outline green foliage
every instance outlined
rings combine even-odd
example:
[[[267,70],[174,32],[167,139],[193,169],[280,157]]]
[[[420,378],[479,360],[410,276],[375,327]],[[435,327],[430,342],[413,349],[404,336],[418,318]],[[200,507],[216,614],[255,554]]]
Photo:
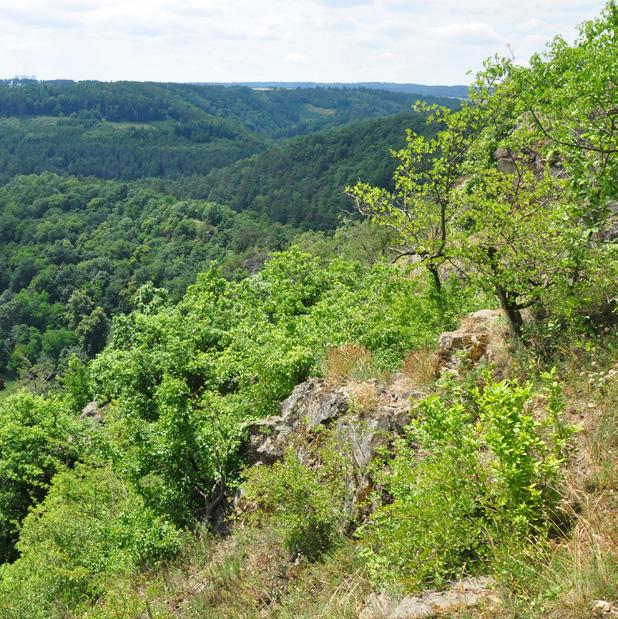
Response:
[[[386,491],[393,500],[379,508],[362,532],[365,553],[376,579],[404,582],[409,589],[418,589],[483,569],[493,555],[493,547],[513,538],[523,540],[532,535],[543,535],[557,505],[556,483],[565,457],[567,442],[574,430],[561,419],[562,402],[554,374],[546,376],[547,387],[542,393],[545,403],[542,409],[532,384],[519,385],[514,382],[489,383],[465,392],[447,383],[445,394],[428,397],[417,407],[418,417],[412,424],[406,437],[398,440],[388,468],[380,477]]]
[[[499,57],[487,62],[470,91],[470,99],[457,112],[438,108],[429,121],[437,122],[440,130],[433,139],[409,133],[407,148],[394,153],[399,163],[394,175],[395,192],[360,182],[350,191],[360,212],[393,231],[400,256],[416,255],[428,266],[440,288],[439,266],[446,261],[463,269],[482,286],[495,293],[516,335],[523,332],[522,309],[532,306],[546,312],[552,288],[572,298],[579,283],[593,277],[603,281],[599,265],[612,256],[604,235],[611,202],[616,196],[617,135],[615,119],[616,26],[616,2],[609,2],[601,17],[582,26],[579,37],[571,47],[559,37],[525,67]]]
[[[334,549],[343,539],[348,522],[345,510],[347,497],[346,486],[346,472],[350,467],[349,457],[337,450],[337,445],[328,443],[319,450],[319,455],[312,465],[303,464],[293,450],[289,450],[281,461],[270,466],[262,465],[247,470],[243,491],[248,501],[256,503],[259,508],[273,514],[275,526],[281,531],[287,547],[293,556],[315,560],[325,553]]]
[[[23,524],[18,545],[20,556],[14,563],[0,567],[0,609],[3,617],[24,617],[41,618],[64,617],[80,608],[82,604],[105,593],[110,579],[128,574],[143,566],[153,566],[179,548],[181,537],[177,530],[145,508],[139,496],[107,467],[95,468],[80,465],[73,471],[61,471],[54,478],[47,498],[28,515]]]
[[[380,264],[370,267],[337,259],[323,263],[295,249],[274,255],[258,275],[238,282],[227,281],[213,270],[200,276],[179,305],[140,301],[140,309],[114,320],[109,346],[90,365],[89,389],[70,387],[79,394],[86,391],[100,402],[112,401],[119,450],[118,465],[142,493],[148,505],[180,525],[190,523],[198,516],[207,516],[216,505],[225,486],[233,483],[241,464],[238,451],[247,419],[275,413],[278,402],[311,373],[317,371],[327,347],[357,341],[373,353],[377,364],[384,369],[395,367],[409,350],[432,339],[444,323],[455,319],[456,311],[444,312],[449,303],[439,305],[423,279],[404,279],[396,267]],[[448,289],[457,312],[475,304],[468,290]]]
[[[44,398],[24,391],[0,400],[0,570],[0,615],[10,617],[66,617],[105,613],[133,582],[137,592],[110,613],[141,613],[148,588],[139,571],[168,559],[180,548],[181,531],[213,518],[225,497],[242,482],[242,444],[251,421],[273,413],[296,384],[319,372],[330,353],[333,376],[394,371],[409,352],[434,346],[438,333],[454,328],[462,314],[489,304],[486,294],[495,294],[516,332],[541,343],[548,356],[561,342],[561,330],[609,332],[615,320],[615,254],[609,214],[616,195],[616,4],[611,1],[600,18],[584,25],[573,46],[558,38],[526,67],[501,58],[487,62],[470,92],[470,100],[456,109],[421,106],[415,113],[303,137],[271,149],[275,141],[357,119],[402,111],[407,97],[368,91],[228,89],[191,85],[64,83],[0,83],[0,176],[11,180],[0,188],[0,362],[50,393]],[[573,429],[561,418],[564,405],[556,372],[541,376],[541,385],[510,380],[495,383],[479,371],[456,383],[446,378],[415,410],[409,430],[375,466],[375,509],[353,540],[375,581],[417,589],[490,568],[506,572],[505,553],[548,538],[559,529],[557,489]],[[315,561],[340,549],[350,532],[350,457],[320,436],[301,458],[291,450],[280,463],[247,470],[244,491],[259,513],[285,541],[286,570],[272,569],[277,584],[264,598],[270,605],[292,580],[289,554]],[[284,252],[300,228],[332,228],[343,196],[336,192],[360,175],[368,180],[350,191],[372,222],[350,224],[336,232],[305,232]],[[394,163],[376,161],[401,125],[428,117],[429,127],[413,126]],[[47,170],[145,180],[133,184],[53,175],[14,176],[20,170]],[[244,572],[239,553],[229,553],[210,582],[232,582]],[[383,262],[389,244],[402,256],[419,256],[430,273]],[[79,419],[82,406],[94,398],[104,409],[103,419]],[[594,485],[610,489],[613,470],[607,464],[595,471]],[[353,413],[365,413],[374,405],[371,394],[352,402]],[[261,155],[200,178],[207,172],[263,150]],[[608,382],[614,374],[594,372],[590,380]],[[230,208],[195,198],[229,199]],[[226,591],[224,609],[239,607]],[[534,308],[524,329],[521,309]],[[62,389],[50,381],[60,369]],[[219,593],[206,592],[207,608]],[[92,606],[111,591],[107,604]]]
[[[90,375],[89,368],[77,355],[73,355],[68,359],[65,372],[62,378],[62,382],[64,389],[65,400],[73,411],[80,411],[90,399]]]
[[[406,112],[419,95],[374,90],[326,88],[280,89],[257,91],[248,88],[183,84],[164,84],[125,82],[76,82],[64,81],[30,82],[0,81],[0,179],[5,180],[19,174],[39,174],[46,171],[107,179],[170,178],[201,176],[262,151],[279,140],[334,127],[354,121]]]
[[[0,401],[0,563],[15,557],[13,548],[19,529],[20,523],[32,505],[43,499],[47,491],[50,480],[56,471],[63,465],[73,463],[80,453],[80,430],[76,420],[66,410],[61,400],[57,398],[44,398],[25,392],[21,392]]]
[[[214,261],[223,261],[237,255],[240,262],[232,275],[247,274],[244,260],[272,246],[280,246],[293,236],[291,230],[248,213],[236,214],[226,207],[200,201],[180,201],[157,192],[113,182],[64,178],[48,174],[37,177],[19,177],[0,189],[0,228],[3,241],[0,250],[0,286],[6,288],[0,297],[0,332],[4,345],[0,363],[18,372],[45,357],[55,362],[79,348],[92,357],[105,345],[110,317],[142,302],[140,298],[132,299],[142,285],[165,286],[172,299],[178,300],[198,272],[207,268]],[[243,246],[233,250],[233,239],[238,230],[251,228],[254,234]],[[24,276],[23,265],[29,265],[28,277]],[[1,281],[10,272],[10,281]]]
[[[390,151],[398,163],[393,175],[394,191],[375,187],[365,181],[345,190],[355,201],[357,210],[372,221],[390,230],[393,235],[394,250],[399,258],[409,256],[417,257],[430,269],[439,290],[441,283],[437,268],[453,256],[452,223],[458,212],[458,202],[456,188],[461,176],[466,156],[471,145],[477,137],[481,122],[478,114],[465,104],[461,111],[453,111],[445,107],[428,106],[418,103],[416,108],[419,113],[423,111],[427,123],[441,129],[435,136],[427,137],[409,128],[407,132],[407,144],[404,149]]]
[[[404,129],[411,127],[420,132],[427,132],[424,122],[425,112],[409,112],[391,117],[355,123],[329,132],[295,138],[251,158],[213,172],[202,181],[195,179],[190,182],[183,181],[175,190],[181,195],[206,198],[228,204],[236,210],[252,210],[262,213],[266,212],[273,220],[309,228],[329,229],[336,225],[341,212],[349,211],[349,201],[344,192],[344,187],[360,178],[376,184],[390,184],[394,166],[387,156],[388,150],[403,144]]]

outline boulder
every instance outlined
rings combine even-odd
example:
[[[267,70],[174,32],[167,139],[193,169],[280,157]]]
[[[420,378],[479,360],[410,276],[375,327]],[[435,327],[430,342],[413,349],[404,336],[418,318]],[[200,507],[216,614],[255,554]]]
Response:
[[[289,397],[280,404],[280,414],[252,422],[248,429],[249,434],[244,450],[245,461],[249,465],[260,464],[271,464],[283,457],[287,448],[291,446],[294,439],[299,437],[302,432],[314,430],[320,425],[327,426],[333,421],[348,411],[349,403],[341,391],[331,389],[323,379],[312,379],[296,386]]]
[[[371,486],[366,468],[378,451],[389,444],[396,436],[401,434],[410,420],[411,400],[423,397],[424,393],[414,388],[409,380],[401,374],[387,384],[383,384],[376,380],[362,382],[350,381],[335,385],[325,379],[311,379],[297,386],[289,397],[280,404],[280,414],[253,422],[248,429],[248,438],[244,447],[244,458],[248,465],[271,464],[282,458],[287,450],[291,448],[302,462],[310,466],[314,465],[316,439],[329,427],[342,452],[350,455],[351,469],[347,481],[350,499],[345,509],[352,518],[356,516]]]
[[[421,397],[425,394],[414,388],[404,376],[398,376],[390,384],[381,384],[375,380],[362,383],[351,381],[336,386],[324,379],[311,379],[295,387],[290,396],[281,403],[279,415],[255,421],[248,427],[248,438],[244,450],[245,461],[250,465],[259,464],[270,464],[281,458],[289,447],[295,447],[302,460],[304,448],[310,437],[328,427],[332,427],[337,438],[348,445],[358,467],[367,465],[376,450],[385,444],[387,440],[400,433],[409,422],[410,412],[410,398]]]
[[[489,577],[482,577],[478,578],[465,578],[452,585],[449,589],[442,591],[428,590],[417,596],[406,597],[401,601],[393,612],[388,615],[388,619],[427,619],[446,614],[451,614],[478,606],[491,598],[491,587],[493,580]]]
[[[442,333],[438,342],[438,353],[440,361],[440,372],[449,371],[458,372],[462,369],[468,369],[482,361],[492,364],[501,372],[506,372],[508,364],[508,347],[509,331],[507,322],[501,310],[481,310],[468,315],[456,331]]]
[[[444,590],[427,590],[417,595],[406,597],[400,600],[396,600],[386,594],[372,594],[367,600],[364,607],[359,616],[360,619],[428,619],[445,615],[452,616],[486,603],[497,602],[497,598],[492,594],[493,578],[485,576],[476,578],[468,577],[454,583],[448,588]]]
[[[104,423],[104,407],[99,407],[96,401],[91,401],[86,404],[83,408],[80,415],[80,419],[91,419],[97,423]]]

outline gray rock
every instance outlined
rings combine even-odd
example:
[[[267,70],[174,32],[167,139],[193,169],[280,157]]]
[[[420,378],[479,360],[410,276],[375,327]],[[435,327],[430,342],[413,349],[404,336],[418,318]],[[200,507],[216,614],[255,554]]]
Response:
[[[396,436],[401,434],[410,420],[411,399],[423,398],[424,393],[414,389],[407,378],[400,376],[388,384],[381,384],[377,381],[355,382],[334,385],[323,379],[312,379],[296,387],[288,398],[280,404],[280,415],[253,422],[248,429],[248,438],[244,447],[244,458],[248,465],[271,464],[282,458],[290,447],[303,462],[313,466],[315,459],[315,454],[311,446],[317,436],[326,428],[331,428],[335,439],[342,452],[350,455],[351,469],[347,481],[350,498],[345,510],[353,519],[358,513],[371,485],[366,468],[379,450],[389,444]]]
[[[248,429],[249,437],[244,449],[245,459],[248,465],[261,464],[270,464],[283,457],[286,450],[300,433],[314,430],[319,426],[328,426],[333,421],[348,411],[349,402],[342,392],[329,388],[322,379],[312,379],[296,386],[289,397],[280,404],[280,415],[270,417],[252,422]]]
[[[86,404],[82,410],[80,415],[80,419],[85,419],[89,418],[98,423],[104,423],[104,407],[99,407],[96,401],[91,401]]]
[[[508,363],[508,357],[505,353],[508,347],[509,330],[501,310],[481,310],[467,315],[457,330],[441,334],[438,343],[438,353],[440,360],[440,372],[451,371],[458,372],[465,363],[468,367],[483,361],[499,366]]]
[[[428,590],[416,596],[407,597],[400,601],[394,611],[387,615],[388,619],[427,619],[448,613],[452,613],[478,606],[482,603],[491,599],[491,587],[494,581],[489,577],[481,577],[477,578],[465,578],[455,583],[445,591]]]

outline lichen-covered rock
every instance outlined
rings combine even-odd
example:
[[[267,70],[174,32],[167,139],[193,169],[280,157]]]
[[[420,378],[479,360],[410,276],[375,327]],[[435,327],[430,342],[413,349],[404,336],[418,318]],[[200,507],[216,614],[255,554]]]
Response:
[[[492,364],[502,371],[506,371],[508,362],[508,348],[509,328],[501,310],[480,310],[467,316],[456,331],[446,332],[441,335],[438,342],[438,352],[440,360],[440,372],[451,371],[458,372],[463,368],[468,369],[472,366],[482,361]]]
[[[401,431],[410,420],[410,400],[424,395],[401,375],[387,385],[374,380],[361,383],[352,381],[336,386],[323,379],[311,379],[297,386],[289,397],[281,403],[279,415],[255,421],[248,427],[249,435],[244,451],[245,460],[250,465],[261,463],[270,464],[281,458],[289,447],[295,447],[302,452],[303,446],[298,439],[319,432],[328,427],[332,428],[336,437],[349,446],[357,466],[362,467],[368,464],[376,450]]]
[[[492,578],[486,576],[475,578],[465,578],[453,584],[445,590],[427,590],[417,595],[406,597],[400,600],[396,600],[386,594],[373,594],[368,598],[364,608],[358,616],[362,619],[428,619],[445,615],[451,616],[478,606],[498,600],[492,593],[492,589],[494,582]]]
[[[312,379],[296,386],[289,397],[280,404],[280,414],[253,422],[249,427],[249,435],[244,452],[246,462],[250,465],[261,463],[270,464],[282,458],[287,448],[292,445],[292,440],[302,432],[314,430],[321,425],[326,426],[349,410],[349,403],[343,392],[330,388],[322,379]]]
[[[482,577],[478,578],[465,578],[452,585],[449,589],[442,591],[425,591],[419,595],[404,598],[393,612],[389,614],[388,619],[427,619],[449,613],[453,613],[479,606],[483,602],[491,598],[491,587],[493,580],[489,577]]]
[[[104,423],[104,407],[99,406],[96,401],[91,401],[86,404],[83,408],[80,415],[80,419],[91,419],[97,423]]]
[[[389,444],[396,436],[401,434],[410,421],[411,399],[421,399],[425,394],[413,387],[410,380],[403,376],[398,376],[387,384],[374,380],[362,382],[351,381],[341,384],[335,384],[323,379],[312,379],[297,386],[289,397],[281,403],[279,415],[252,422],[248,429],[249,433],[244,449],[244,458],[248,465],[271,464],[282,458],[287,450],[291,448],[302,462],[312,466],[315,460],[314,441],[328,427],[342,452],[348,454],[351,462],[350,474],[347,480],[351,499],[345,509],[351,517],[355,517],[370,489],[371,485],[366,468],[379,450]]]

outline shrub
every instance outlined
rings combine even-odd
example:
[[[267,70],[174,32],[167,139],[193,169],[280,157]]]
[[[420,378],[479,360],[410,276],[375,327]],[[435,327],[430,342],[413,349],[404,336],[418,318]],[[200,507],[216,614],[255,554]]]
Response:
[[[346,494],[346,473],[350,462],[331,445],[327,445],[320,450],[318,462],[313,466],[305,465],[291,449],[286,453],[284,459],[270,466],[258,466],[248,470],[243,488],[249,501],[255,501],[262,508],[272,513],[274,524],[282,533],[288,550],[296,557],[302,556],[312,561],[336,547],[343,538],[348,519],[345,514]]]
[[[388,469],[376,477],[393,501],[381,506],[361,532],[369,565],[375,578],[381,581],[403,581],[407,588],[415,589],[479,570],[491,559],[493,546],[504,539],[543,535],[556,507],[557,496],[554,489],[565,454],[567,441],[573,430],[562,422],[560,415],[562,405],[558,384],[554,374],[548,374],[543,394],[536,394],[531,383],[520,385],[512,381],[502,381],[464,390],[447,384],[443,394],[429,397],[418,406],[418,419],[411,424],[405,437],[397,441]],[[539,406],[543,399],[543,411],[533,411],[533,405]]]
[[[51,479],[58,468],[75,460],[79,451],[79,423],[67,413],[61,401],[55,397],[47,399],[22,391],[3,400],[0,404],[0,563],[13,557],[13,545],[16,539],[20,522],[26,515],[30,506],[43,499]]]
[[[84,603],[92,602],[105,591],[111,577],[127,574],[143,565],[152,565],[179,549],[180,535],[175,528],[149,511],[138,496],[107,467],[93,469],[80,464],[74,471],[63,471],[55,476],[48,497],[25,519],[17,546],[21,557],[12,564],[0,567],[0,609],[3,617],[27,617],[36,618],[65,617]]]

